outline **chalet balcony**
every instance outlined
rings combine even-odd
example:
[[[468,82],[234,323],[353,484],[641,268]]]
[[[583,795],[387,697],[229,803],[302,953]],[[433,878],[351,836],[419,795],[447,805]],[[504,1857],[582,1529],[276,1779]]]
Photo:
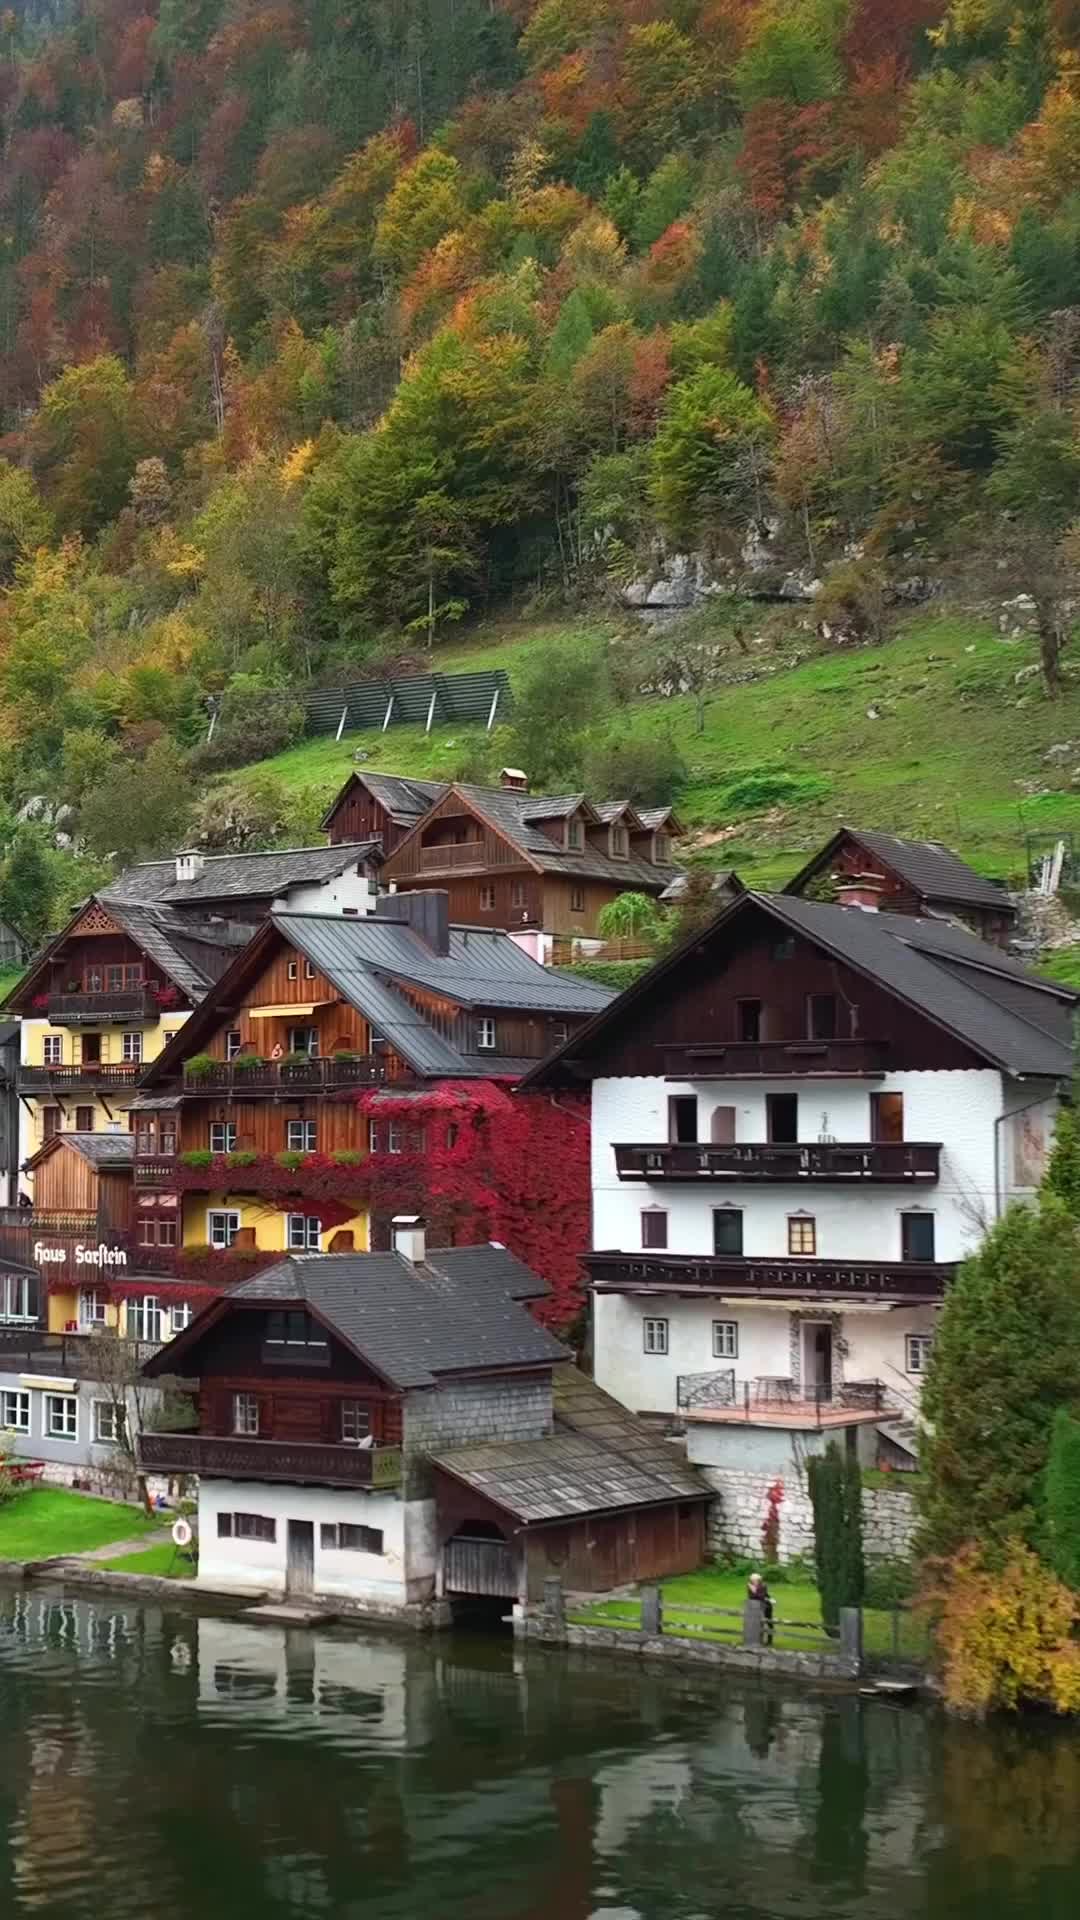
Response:
[[[121,1092],[133,1090],[143,1069],[141,1063],[113,1064],[91,1061],[76,1064],[52,1065],[20,1065],[17,1070],[17,1088],[20,1093],[36,1094],[49,1093],[61,1094],[82,1089]]]
[[[402,1449],[391,1447],[362,1448],[330,1444],[298,1443],[264,1439],[171,1433],[142,1433],[139,1442],[140,1463],[144,1471],[174,1475],[197,1475],[375,1490],[397,1488],[402,1478]]]
[[[671,1293],[697,1294],[703,1291],[726,1296],[794,1298],[887,1299],[897,1303],[921,1304],[941,1300],[955,1272],[954,1264],[925,1261],[882,1261],[840,1262],[815,1259],[645,1254],[605,1251],[584,1255],[591,1285],[597,1290],[646,1294]]]
[[[692,1080],[812,1077],[835,1078],[878,1078],[887,1070],[888,1042],[861,1038],[818,1040],[804,1039],[687,1043],[665,1043],[661,1046],[667,1077]]]
[[[49,994],[47,1006],[47,1017],[52,1025],[99,1026],[118,1023],[137,1024],[157,1023],[163,1009],[162,1002],[150,986],[122,990]],[[178,997],[173,993],[174,1004],[178,1004]]]
[[[687,1419],[728,1423],[736,1421],[760,1425],[798,1428],[847,1426],[856,1422],[871,1421],[890,1410],[890,1398],[882,1381],[875,1379],[839,1382],[809,1386],[783,1376],[759,1376],[750,1380],[736,1381],[734,1368],[676,1376],[676,1406]]]
[[[53,1377],[91,1380],[100,1376],[101,1367],[99,1337],[92,1333],[50,1333],[41,1328],[15,1329],[0,1325],[0,1370],[10,1373],[40,1374]],[[124,1351],[134,1371],[160,1350],[155,1344],[131,1340],[124,1343]]]
[[[419,848],[419,869],[422,873],[453,872],[484,869],[488,864],[484,840],[473,840],[423,847]]]
[[[176,1189],[178,1162],[176,1156],[154,1155],[136,1159],[134,1163],[134,1184],[136,1189],[172,1190]]]
[[[273,1097],[383,1085],[406,1076],[401,1065],[392,1055],[314,1056],[301,1061],[268,1061],[246,1066],[242,1054],[233,1061],[184,1066],[183,1090],[187,1095],[229,1094],[245,1099],[256,1095]]]
[[[798,1182],[809,1180],[842,1184],[932,1184],[938,1180],[941,1143],[904,1142],[780,1144],[747,1142],[721,1145],[697,1144],[616,1144],[614,1148],[618,1176],[622,1180],[689,1182],[704,1180]]]

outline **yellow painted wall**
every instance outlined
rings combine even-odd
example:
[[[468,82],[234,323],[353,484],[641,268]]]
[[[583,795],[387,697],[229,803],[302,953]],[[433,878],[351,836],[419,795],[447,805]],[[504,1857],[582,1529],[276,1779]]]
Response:
[[[48,1331],[53,1332],[62,1332],[73,1322],[78,1322],[78,1288],[66,1292],[49,1294],[48,1299]],[[121,1310],[117,1305],[106,1303],[106,1326],[114,1329],[120,1324]],[[87,1282],[88,1291],[93,1289],[93,1282]],[[148,1282],[148,1291],[152,1290]]]
[[[42,1107],[62,1105],[62,1131],[74,1130],[76,1106],[93,1108],[93,1131],[108,1132],[119,1119],[125,1132],[128,1127],[128,1113],[136,1088],[107,1090],[104,1103],[90,1088],[63,1087],[54,1092],[46,1088],[25,1097],[31,1109],[23,1147],[28,1156],[45,1142]],[[81,1036],[80,1029],[55,1027],[45,1020],[23,1020],[21,1054],[23,1065],[44,1065],[44,1041],[47,1035],[61,1036],[64,1067],[82,1063]],[[170,1013],[152,1025],[138,1027],[143,1036],[143,1064],[154,1060],[189,1017],[183,1013]],[[101,1028],[101,1052],[103,1065],[122,1065],[122,1031],[136,1031],[134,1024],[128,1028]]]
[[[209,1238],[207,1216],[211,1210],[228,1210],[239,1212],[241,1228],[254,1228],[256,1246],[263,1251],[286,1251],[286,1213],[291,1212],[318,1215],[318,1202],[298,1197],[294,1205],[285,1210],[253,1197],[222,1194],[189,1194],[184,1197],[183,1246],[206,1246]],[[357,1252],[369,1250],[367,1211],[361,1212],[323,1233],[324,1244],[339,1230],[353,1230]]]

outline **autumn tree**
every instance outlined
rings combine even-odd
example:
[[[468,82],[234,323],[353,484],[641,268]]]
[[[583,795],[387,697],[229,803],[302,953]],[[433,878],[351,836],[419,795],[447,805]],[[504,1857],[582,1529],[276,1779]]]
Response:
[[[707,538],[720,529],[762,512],[764,470],[774,425],[767,408],[730,370],[706,365],[670,390],[653,447],[653,496],[662,525],[674,539],[684,542]]]
[[[113,519],[126,502],[128,485],[145,441],[128,374],[118,357],[106,356],[70,367],[43,391],[40,409],[31,428],[29,447],[32,467],[60,530],[92,534]]]

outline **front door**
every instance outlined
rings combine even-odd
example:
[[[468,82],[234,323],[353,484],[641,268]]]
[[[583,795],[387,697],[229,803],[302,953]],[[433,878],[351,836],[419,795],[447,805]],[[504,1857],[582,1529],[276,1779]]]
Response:
[[[286,1595],[291,1598],[303,1598],[312,1596],[314,1585],[314,1526],[312,1522],[289,1519],[287,1523],[287,1550]]]
[[[808,1399],[826,1401],[831,1399],[833,1379],[833,1334],[831,1324],[812,1322],[804,1326],[804,1378]]]

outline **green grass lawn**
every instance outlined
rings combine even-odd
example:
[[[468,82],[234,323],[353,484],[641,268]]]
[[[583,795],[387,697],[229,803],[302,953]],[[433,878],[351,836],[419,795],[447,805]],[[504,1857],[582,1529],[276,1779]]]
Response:
[[[664,1632],[742,1643],[741,1616],[746,1597],[746,1575],[712,1567],[662,1581]],[[771,1588],[775,1619],[774,1645],[781,1650],[812,1651],[825,1645],[818,1633],[799,1629],[797,1623],[820,1627],[821,1611],[818,1591],[811,1582],[776,1582]],[[574,1624],[638,1627],[640,1613],[639,1602],[630,1599],[603,1601],[570,1614]],[[882,1654],[893,1651],[893,1617],[890,1612],[867,1609],[864,1615],[864,1642],[867,1653]],[[902,1612],[900,1619],[899,1653],[917,1659],[925,1650],[926,1632],[920,1620]],[[688,1607],[710,1606],[735,1610],[738,1616],[710,1621],[708,1616],[680,1612],[679,1601]]]
[[[644,699],[591,719],[591,732],[602,733],[612,724],[628,736],[674,735],[690,769],[678,809],[698,835],[698,850],[719,865],[734,865],[754,886],[780,886],[841,821],[944,840],[985,873],[1018,880],[1024,871],[1024,833],[1080,829],[1080,789],[1072,787],[1073,760],[1046,762],[1046,749],[1080,734],[1080,692],[1050,703],[1032,677],[1017,685],[1015,675],[1036,658],[1030,639],[1004,640],[991,625],[964,613],[919,613],[883,647],[820,654],[803,610],[783,614],[783,625],[766,609],[752,609],[743,615],[758,680],[716,686],[699,732],[693,698]],[[449,778],[467,747],[484,736],[482,726],[451,725],[425,733],[417,726],[307,741],[259,766],[327,803],[353,766],[354,749],[365,747],[371,769]],[[578,621],[488,624],[436,648],[434,666],[444,672],[504,666],[512,678],[539,648],[592,636],[612,639],[619,629],[586,616]],[[749,812],[727,798],[732,781],[752,771],[813,774],[814,798]],[[503,752],[496,731],[493,764]]]
[[[170,1542],[150,1548],[138,1553],[97,1561],[95,1565],[104,1570],[179,1579],[192,1577],[193,1573],[191,1562],[181,1556]]]
[[[20,1491],[12,1501],[0,1508],[0,1559],[37,1559],[81,1553],[117,1541],[132,1539],[161,1528],[161,1516],[148,1517],[140,1508],[72,1493],[61,1488],[43,1487]]]

